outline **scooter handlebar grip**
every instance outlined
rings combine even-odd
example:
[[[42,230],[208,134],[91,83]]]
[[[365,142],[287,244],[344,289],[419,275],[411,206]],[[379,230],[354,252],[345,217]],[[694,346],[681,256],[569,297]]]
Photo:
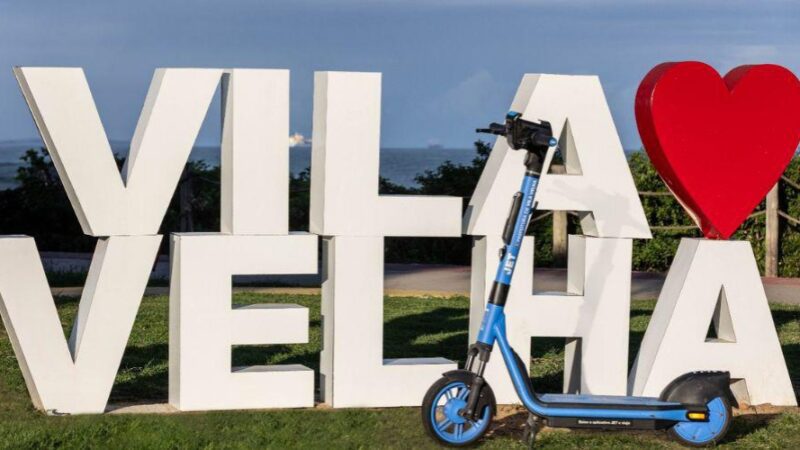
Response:
[[[534,134],[533,139],[534,144],[539,146],[550,147],[557,145],[557,140],[553,137],[545,133],[538,132]]]

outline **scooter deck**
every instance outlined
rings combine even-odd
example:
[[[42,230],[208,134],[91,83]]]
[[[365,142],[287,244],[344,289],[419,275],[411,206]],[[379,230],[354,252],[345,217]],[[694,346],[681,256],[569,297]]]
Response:
[[[675,410],[686,408],[680,403],[663,401],[653,397],[614,396],[604,395],[551,394],[537,394],[537,399],[549,407],[558,408],[575,408],[584,409],[588,408],[617,409]]]

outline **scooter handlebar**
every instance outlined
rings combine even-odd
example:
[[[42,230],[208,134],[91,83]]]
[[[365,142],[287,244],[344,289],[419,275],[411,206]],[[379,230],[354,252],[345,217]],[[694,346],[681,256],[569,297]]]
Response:
[[[547,133],[538,132],[533,135],[532,140],[535,145],[546,147],[551,147],[556,146],[558,142],[556,138],[552,136]]]
[[[488,128],[480,128],[476,129],[476,133],[484,133],[503,136],[506,136],[507,132],[507,128],[506,125],[497,123],[491,123]]]
[[[491,123],[488,128],[482,128],[476,129],[476,132],[505,136],[510,147],[515,150],[523,149],[541,153],[545,151],[549,148],[557,145],[557,139],[553,138],[551,124],[545,121],[535,122],[527,121],[522,119],[520,114],[512,111],[508,114],[504,124],[496,123]]]

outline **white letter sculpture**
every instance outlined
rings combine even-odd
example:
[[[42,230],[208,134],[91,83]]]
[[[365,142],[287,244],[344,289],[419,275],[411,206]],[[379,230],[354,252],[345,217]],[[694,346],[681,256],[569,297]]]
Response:
[[[79,305],[69,342],[65,341],[61,324],[33,238],[25,236],[0,236],[0,311],[34,406],[50,413],[100,413],[104,411],[161,239],[161,235],[151,236],[116,236],[99,239]]]
[[[797,405],[796,400],[751,246],[748,241],[713,241],[702,239],[683,239],[680,245],[663,287],[630,375],[630,387],[633,395],[657,396],[671,380],[686,372],[702,370],[728,370],[734,382],[732,388],[738,400],[750,404]],[[717,338],[706,338],[712,318]]]
[[[321,357],[321,384],[324,401],[334,407],[408,406],[419,405],[426,390],[443,372],[457,368],[454,362],[441,358],[383,359],[383,236],[460,236],[459,218],[461,214],[461,200],[457,198],[416,196],[378,196],[381,74],[322,72],[315,75],[311,202],[311,231],[324,236],[322,303],[324,345]]]
[[[648,239],[652,237],[618,136],[599,80],[596,76],[538,75],[524,75],[511,106],[511,110],[520,112],[526,120],[545,120],[551,122],[565,161],[566,175],[542,174],[535,200],[539,210],[563,210],[578,211],[581,215],[581,226],[584,234],[599,237]],[[474,236],[501,235],[511,198],[519,188],[525,171],[524,152],[511,150],[504,138],[498,138],[470,202],[464,220],[465,233]]]
[[[289,182],[289,151],[287,140],[289,133],[289,70],[243,69],[233,69],[223,76],[223,113],[221,169],[221,232],[232,234],[288,234]]]
[[[530,360],[530,338],[536,336],[562,336],[567,337],[564,390],[589,394],[625,394],[626,386],[632,238],[651,238],[650,231],[598,78],[593,76],[525,75],[510,108],[529,120],[546,120],[551,122],[565,161],[566,175],[542,174],[536,198],[537,210],[574,210],[579,212],[585,237],[571,236],[569,242],[568,290],[561,294],[532,295],[533,239],[525,239],[508,299],[507,322],[509,339],[528,368]],[[473,250],[470,320],[470,341],[475,339],[496,269],[498,251],[502,246],[501,236],[511,198],[519,188],[525,169],[523,162],[525,152],[510,149],[504,137],[496,142],[464,218],[465,233],[477,236]],[[501,358],[493,358],[487,367],[486,378],[493,387],[498,401],[504,403],[519,403]]]
[[[82,69],[76,68],[16,68],[15,73],[34,118],[85,234],[93,236],[142,235],[156,235],[192,148],[222,73],[222,69],[157,69],[151,84],[131,143],[128,157],[121,177]]]
[[[287,139],[289,118],[289,72],[285,70],[252,70],[234,69],[225,75],[223,94],[224,102],[221,217],[222,233],[174,233],[172,240],[170,305],[170,403],[181,410],[197,410],[296,407],[311,407],[314,403],[314,374],[312,369],[299,365],[232,367],[231,346],[303,343],[308,341],[308,309],[297,305],[277,304],[232,305],[231,284],[233,275],[317,273],[318,237],[309,233],[288,233],[288,214],[289,152]]]
[[[60,323],[32,238],[18,236],[0,237],[0,263],[3,267],[0,277],[0,295],[2,315],[34,405],[44,410],[61,413],[96,413],[103,412],[161,240],[156,233],[197,134],[220,76],[221,70],[181,69],[161,69],[156,71],[131,144],[131,149],[121,178],[82,70],[75,68],[14,68],[16,77],[85,234],[100,237],[92,262],[69,343],[64,342]]]
[[[632,240],[570,236],[568,250],[568,269],[567,292],[532,294],[534,253],[533,249],[534,237],[524,238],[505,310],[507,315],[507,332],[511,346],[520,354],[526,370],[530,371],[531,337],[567,337],[563,392],[624,395],[626,391],[626,376],[628,368],[628,333],[629,325]],[[475,239],[473,254],[470,319],[470,340],[475,339],[495,274],[498,249],[502,247],[502,238],[494,235]],[[499,403],[520,403],[502,360],[499,355],[490,360],[485,374]]]
[[[312,369],[299,365],[231,367],[232,345],[250,345],[306,343],[308,339],[308,309],[297,305],[283,304],[234,305],[231,296],[231,279],[233,275],[317,273],[317,237],[307,233],[285,236],[252,236],[193,233],[173,234],[173,256],[170,291],[170,341],[169,402],[182,411],[229,409],[294,407],[312,407],[314,403],[314,373]]]

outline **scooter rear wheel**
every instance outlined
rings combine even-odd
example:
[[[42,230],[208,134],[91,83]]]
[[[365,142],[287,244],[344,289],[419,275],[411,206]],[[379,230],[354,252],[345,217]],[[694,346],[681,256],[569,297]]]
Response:
[[[709,414],[709,420],[706,422],[680,422],[669,429],[669,434],[676,440],[684,445],[694,447],[702,447],[714,445],[720,441],[726,434],[730,425],[732,418],[732,413],[729,401],[723,397],[717,397],[707,403]]]
[[[465,407],[469,392],[469,386],[463,381],[443,377],[431,386],[425,395],[422,406],[422,418],[424,426],[429,435],[443,444],[457,447],[470,445],[478,440],[485,434],[494,415],[493,407],[490,403],[484,406],[477,420],[468,419],[460,416],[459,412]],[[487,384],[481,389],[491,389]]]

